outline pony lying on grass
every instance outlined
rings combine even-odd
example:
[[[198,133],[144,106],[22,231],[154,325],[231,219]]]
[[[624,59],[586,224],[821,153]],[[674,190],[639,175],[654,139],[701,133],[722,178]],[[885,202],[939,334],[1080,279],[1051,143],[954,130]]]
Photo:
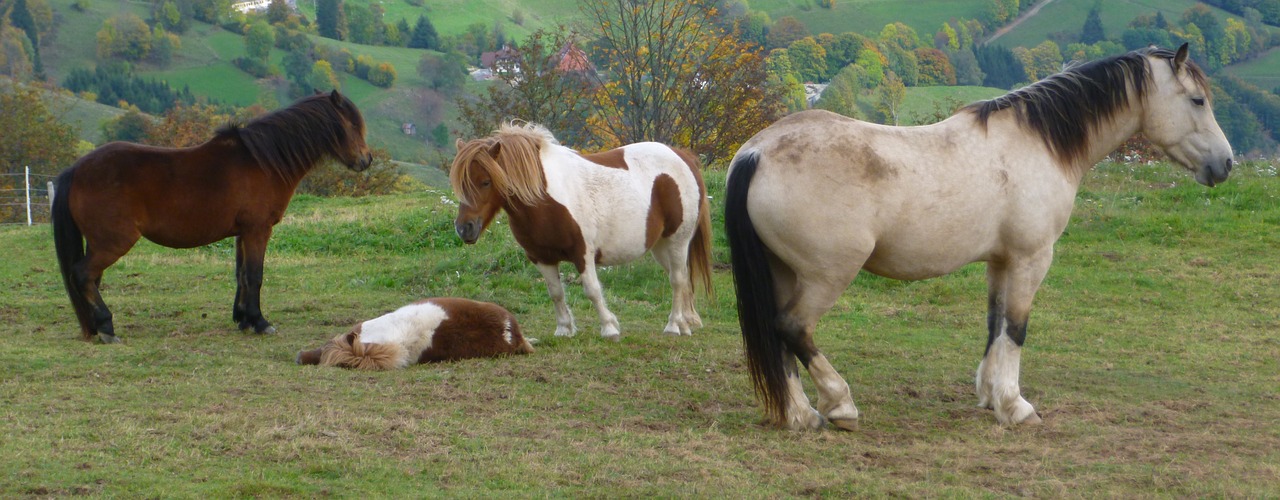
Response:
[[[514,316],[500,305],[458,298],[430,298],[402,307],[395,311],[355,325],[351,331],[336,337],[320,348],[298,352],[297,364],[332,366],[372,370],[396,369],[415,364],[511,354],[528,354],[534,351],[530,342],[524,338]]]

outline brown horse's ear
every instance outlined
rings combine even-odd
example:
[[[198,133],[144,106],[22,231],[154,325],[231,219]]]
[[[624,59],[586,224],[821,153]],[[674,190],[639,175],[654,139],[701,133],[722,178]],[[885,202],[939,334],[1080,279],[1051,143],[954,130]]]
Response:
[[[330,99],[332,103],[336,106],[342,104],[342,97],[338,91],[335,89],[330,92]]]
[[[1173,65],[1175,73],[1180,72],[1183,68],[1188,58],[1189,51],[1188,48],[1188,43],[1184,42],[1177,50],[1173,60]]]
[[[322,94],[322,91],[318,89],[313,87],[313,95],[318,95]]]

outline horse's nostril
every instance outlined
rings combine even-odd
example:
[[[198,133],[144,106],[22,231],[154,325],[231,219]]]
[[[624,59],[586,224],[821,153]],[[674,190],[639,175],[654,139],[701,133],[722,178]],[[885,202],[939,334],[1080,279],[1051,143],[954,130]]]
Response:
[[[1228,173],[1232,170],[1233,166],[1233,160],[1229,157],[1225,162],[1225,169]]]

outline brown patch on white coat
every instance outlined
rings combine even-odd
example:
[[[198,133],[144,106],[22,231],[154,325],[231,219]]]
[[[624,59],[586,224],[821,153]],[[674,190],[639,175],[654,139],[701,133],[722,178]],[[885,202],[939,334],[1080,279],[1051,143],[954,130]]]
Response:
[[[419,301],[377,318],[355,325],[350,332],[337,336],[320,348],[298,352],[297,364],[315,364],[357,369],[380,370],[402,368],[412,364],[506,355],[533,353],[533,347],[523,336],[514,316],[500,305],[459,298],[434,298]]]

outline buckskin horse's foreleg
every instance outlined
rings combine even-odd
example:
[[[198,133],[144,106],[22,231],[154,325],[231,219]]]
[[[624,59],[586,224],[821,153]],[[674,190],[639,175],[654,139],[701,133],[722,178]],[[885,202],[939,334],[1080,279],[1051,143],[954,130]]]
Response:
[[[241,261],[239,254],[243,253],[243,266],[238,265],[237,292],[237,304],[243,303],[243,315],[239,321],[239,329],[244,330],[252,327],[256,333],[273,334],[277,330],[263,316],[260,306],[260,292],[263,281],[264,262],[267,243],[271,234],[271,226],[247,232],[237,239],[237,262]]]
[[[1052,259],[1052,246],[1025,257],[988,263],[989,299],[988,327],[989,333],[986,351],[977,371],[975,383],[980,407],[993,409],[999,422],[1004,425],[1027,423],[1037,423],[1041,421],[1033,406],[1022,397],[1020,389],[1020,352],[1025,340],[1030,309],[1033,298],[1047,271]]]

